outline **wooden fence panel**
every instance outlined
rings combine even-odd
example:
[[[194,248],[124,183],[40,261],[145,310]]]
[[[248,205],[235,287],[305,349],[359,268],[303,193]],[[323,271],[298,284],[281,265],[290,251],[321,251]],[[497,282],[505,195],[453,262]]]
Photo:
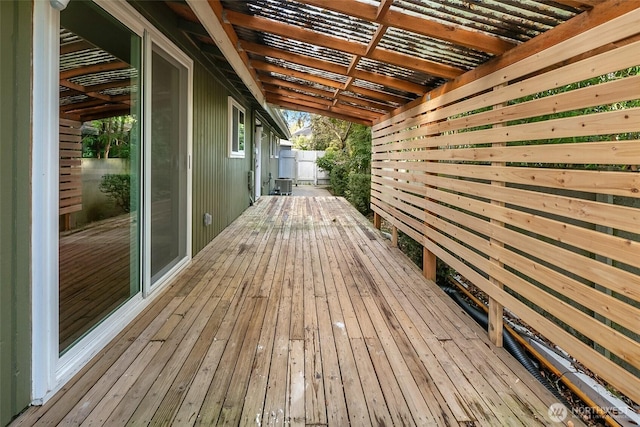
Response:
[[[488,295],[496,314],[504,307],[636,402],[640,402],[640,172],[640,9],[636,10],[449,91],[436,92],[414,107],[386,117],[373,126],[371,206],[377,215],[425,246],[425,250],[446,262]]]
[[[81,169],[82,148],[81,137],[81,122],[64,119],[60,119],[59,135],[60,141],[60,164],[59,187],[59,215],[65,215],[82,210],[82,192]]]

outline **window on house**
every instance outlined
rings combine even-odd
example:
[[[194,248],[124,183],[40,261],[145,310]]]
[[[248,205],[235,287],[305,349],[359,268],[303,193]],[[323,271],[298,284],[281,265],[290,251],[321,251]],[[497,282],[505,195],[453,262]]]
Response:
[[[229,97],[229,131],[229,152],[230,157],[241,158],[245,158],[245,111],[233,98]]]
[[[270,154],[272,158],[278,158],[279,156],[279,139],[277,135],[278,134],[273,133],[271,134],[270,149]]]

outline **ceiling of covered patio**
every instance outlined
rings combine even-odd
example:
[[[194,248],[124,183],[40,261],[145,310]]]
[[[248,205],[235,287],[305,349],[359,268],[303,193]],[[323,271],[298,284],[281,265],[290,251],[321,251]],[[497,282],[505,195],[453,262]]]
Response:
[[[259,109],[270,109],[271,105],[284,109],[304,111],[369,125],[382,116],[423,96],[433,89],[453,80],[484,63],[596,6],[600,0],[238,0],[171,0],[163,2],[178,21],[178,25],[200,51],[210,58],[214,68]],[[126,113],[131,108],[130,91],[136,91],[137,73],[132,66],[91,46],[66,31],[61,31],[61,69],[60,82],[61,116],[77,120],[88,120]]]
[[[553,1],[507,0],[248,0],[189,0],[165,2],[181,21],[181,27],[202,50],[230,62],[230,72],[241,76],[255,97],[285,109],[306,111],[366,124],[422,96],[431,90],[459,76],[595,6],[601,0],[559,0]]]

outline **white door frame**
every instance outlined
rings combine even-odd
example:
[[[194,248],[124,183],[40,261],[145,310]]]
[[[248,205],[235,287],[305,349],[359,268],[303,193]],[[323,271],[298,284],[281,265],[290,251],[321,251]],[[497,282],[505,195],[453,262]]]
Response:
[[[146,307],[161,293],[155,291],[149,298],[143,298],[143,292],[138,293],[118,309],[118,315],[109,316],[109,320],[101,323],[63,355],[59,356],[59,237],[58,233],[59,127],[59,42],[60,12],[52,8],[48,1],[35,1],[33,19],[32,161],[32,183],[31,276],[32,356],[31,369],[32,383],[31,398],[33,404],[43,404]],[[142,38],[148,30],[156,43],[160,43],[164,49],[187,62],[189,71],[187,118],[188,123],[187,232],[187,256],[180,266],[184,267],[191,257],[192,161],[192,79],[193,62],[124,0],[93,0]],[[177,271],[177,267],[159,281],[157,288],[162,288]],[[140,259],[148,255],[149,246],[143,244]],[[149,284],[144,282],[141,268],[141,291]]]
[[[260,122],[256,121],[256,126],[254,142],[254,171],[255,201],[261,196],[261,187],[262,183],[261,174],[262,141],[262,126]]]

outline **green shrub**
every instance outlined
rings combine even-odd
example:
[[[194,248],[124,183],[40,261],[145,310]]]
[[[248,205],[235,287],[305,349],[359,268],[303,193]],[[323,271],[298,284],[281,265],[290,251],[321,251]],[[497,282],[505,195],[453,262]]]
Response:
[[[336,157],[339,155],[337,151],[329,149],[325,151],[325,155],[321,157],[317,158],[316,163],[320,168],[324,170],[330,175],[333,168],[337,161]]]
[[[330,184],[334,195],[339,196],[345,196],[348,184],[349,174],[350,169],[348,165],[344,163],[335,163],[331,169],[330,176]]]
[[[353,206],[361,213],[366,216],[371,213],[370,204],[370,196],[371,180],[369,174],[355,173],[351,173],[348,177],[348,183],[346,191],[346,197]]]
[[[118,206],[125,212],[130,212],[130,174],[105,174],[102,178],[102,180],[99,186],[100,191],[106,194]]]

